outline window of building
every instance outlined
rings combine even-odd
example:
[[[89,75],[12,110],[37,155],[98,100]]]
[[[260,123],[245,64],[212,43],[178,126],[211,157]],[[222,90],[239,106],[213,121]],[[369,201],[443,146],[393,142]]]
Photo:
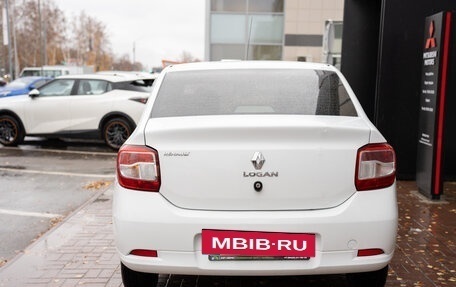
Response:
[[[248,8],[249,12],[269,12],[282,13],[284,10],[284,1],[282,0],[249,0],[248,3]]]
[[[249,23],[250,29],[250,43],[259,44],[265,43],[270,44],[282,44],[283,38],[283,15],[254,15],[250,17]]]
[[[245,0],[211,0],[211,11],[224,12],[245,12],[247,8],[247,1]]]
[[[246,59],[253,60],[251,59],[258,60],[277,60],[281,59],[282,51],[282,46],[280,45],[250,45],[250,46],[248,50],[248,58]]]
[[[263,59],[272,60],[280,60],[282,57],[282,50],[284,30],[284,0],[210,0],[210,29],[209,42],[210,60],[231,59],[238,59],[259,60]]]
[[[246,38],[246,15],[218,14],[213,14],[211,17],[211,43],[225,43],[229,44],[236,43],[244,43]]]
[[[245,44],[213,44],[210,46],[211,52],[211,60],[216,61],[222,60],[225,59],[244,59],[245,57],[246,52],[246,48]]]

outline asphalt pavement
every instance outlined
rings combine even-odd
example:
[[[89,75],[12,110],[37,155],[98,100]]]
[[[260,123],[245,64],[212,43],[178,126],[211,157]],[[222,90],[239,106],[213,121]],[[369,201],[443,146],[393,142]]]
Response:
[[[115,168],[115,153],[111,151],[69,150],[63,149],[56,146],[45,148],[30,145],[26,145],[19,148],[14,147],[10,148],[4,147],[0,148],[0,266],[18,254],[44,233],[69,215],[94,196],[98,196],[101,187],[113,181]]]

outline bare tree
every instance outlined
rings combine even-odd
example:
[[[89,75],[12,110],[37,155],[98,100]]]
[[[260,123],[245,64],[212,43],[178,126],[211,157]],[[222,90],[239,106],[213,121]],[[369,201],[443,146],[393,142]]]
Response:
[[[15,24],[14,28],[16,31],[16,42],[17,46],[16,49],[20,67],[29,66],[37,66],[42,65],[40,55],[42,44],[40,40],[40,35],[39,8],[36,1],[23,1],[22,5],[17,5],[16,0],[13,4],[15,13]]]
[[[57,65],[61,64],[92,65],[97,70],[105,70],[112,69],[114,65],[114,56],[111,50],[109,38],[107,34],[105,25],[101,22],[83,12],[69,21],[63,12],[57,5],[55,0],[9,0],[11,9],[14,13],[13,17],[14,45],[14,49],[19,68],[27,66]],[[121,57],[115,61],[117,66],[128,67],[128,70],[140,70],[143,66],[139,63],[131,63],[128,58]],[[6,63],[4,59],[8,52],[6,46],[1,46],[0,51],[2,66],[6,68]],[[4,1],[0,1],[0,8],[4,6]]]
[[[15,21],[16,42],[17,44],[16,50],[19,61],[19,66],[39,66],[47,64],[55,65],[60,63],[64,60],[63,51],[63,46],[66,40],[65,33],[66,20],[64,14],[55,4],[52,0],[48,0],[40,6],[36,0],[25,0],[21,1],[14,1]],[[48,59],[48,62],[43,62],[43,59]],[[44,46],[47,49],[44,51]],[[42,56],[45,52],[45,57]],[[40,24],[40,17],[42,21]]]
[[[187,51],[183,51],[180,57],[180,59],[179,61],[183,63],[198,62],[202,61],[201,60],[197,58],[194,57],[191,53]]]
[[[142,64],[138,62],[132,63],[130,59],[128,54],[125,54],[120,57],[116,59],[113,63],[112,69],[114,70],[127,71],[139,71],[143,70],[143,68]]]
[[[68,54],[69,58],[68,61],[75,62],[80,65],[91,65],[95,66],[96,70],[102,70],[109,69],[112,65],[112,54],[110,49],[109,40],[106,31],[105,25],[94,18],[88,15],[83,11],[79,16],[74,18],[71,25],[72,31],[69,53]]]
[[[54,2],[48,0],[43,7],[44,14],[42,11],[43,16],[42,18],[45,31],[44,35],[46,44],[46,53],[48,61],[44,64],[53,65],[62,64],[64,61],[64,46],[67,40],[66,33],[66,24],[67,20],[63,12],[56,6]]]

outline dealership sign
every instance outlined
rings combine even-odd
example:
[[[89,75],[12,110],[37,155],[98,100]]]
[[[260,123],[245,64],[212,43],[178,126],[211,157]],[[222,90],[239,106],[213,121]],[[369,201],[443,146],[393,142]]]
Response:
[[[450,51],[449,51],[451,36],[452,16],[452,12],[441,12],[426,18],[425,23],[425,32],[423,44],[422,65],[422,75],[419,120],[418,150],[417,155],[417,184],[421,193],[433,199],[439,199],[442,193],[443,141],[444,137],[445,101],[447,94],[447,82],[449,79],[448,70]]]

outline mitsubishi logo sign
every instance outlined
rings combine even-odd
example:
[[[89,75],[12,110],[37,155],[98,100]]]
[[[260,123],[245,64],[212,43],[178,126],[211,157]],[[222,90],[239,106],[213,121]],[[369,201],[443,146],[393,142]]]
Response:
[[[265,161],[265,159],[261,152],[255,152],[251,160],[251,161],[253,165],[256,170],[260,170],[262,167]]]
[[[437,46],[436,43],[436,38],[434,37],[435,29],[434,25],[434,21],[431,21],[429,27],[429,36],[426,40],[425,49],[435,48]]]

